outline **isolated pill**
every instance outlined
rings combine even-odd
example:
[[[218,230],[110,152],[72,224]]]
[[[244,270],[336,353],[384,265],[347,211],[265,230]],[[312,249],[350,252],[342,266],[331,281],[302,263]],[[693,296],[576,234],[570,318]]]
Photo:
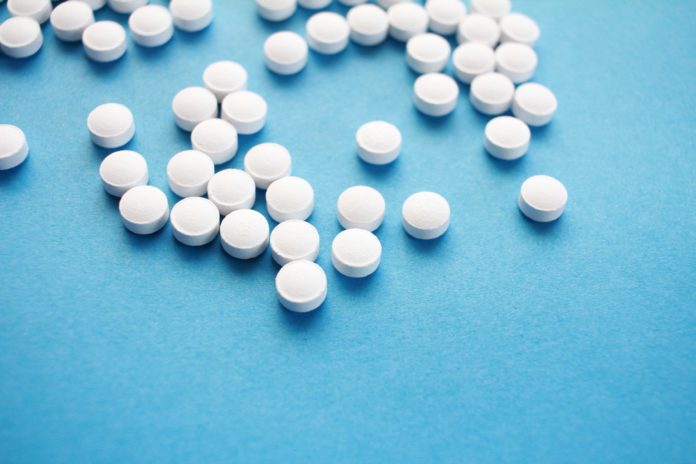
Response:
[[[497,72],[508,76],[516,85],[530,80],[533,76],[537,67],[538,59],[536,52],[530,46],[519,43],[511,42],[507,42],[500,45],[495,51]]]
[[[86,3],[79,1],[71,0],[57,5],[51,14],[50,19],[52,30],[54,34],[58,39],[69,42],[76,42],[81,40],[84,30],[95,21],[92,8]]]
[[[220,226],[220,218],[218,209],[211,201],[205,198],[197,197],[188,197],[182,199],[172,207],[170,221],[172,228],[173,235],[180,243],[190,246],[201,246],[210,242],[217,236]]]
[[[105,158],[100,165],[99,171],[105,191],[111,195],[118,197],[122,196],[129,190],[137,186],[146,185],[149,179],[148,168],[145,158],[140,154],[134,151],[128,150],[123,150],[112,153]]]
[[[116,103],[107,103],[98,106],[91,111],[87,119],[87,124],[91,137],[93,143],[104,148],[118,148],[128,143],[133,137],[135,133],[135,125],[133,116],[131,112],[126,106]]]
[[[126,31],[121,25],[113,21],[97,21],[86,28],[83,33],[82,40],[85,52],[88,58],[98,62],[111,62],[117,60],[123,56],[127,50]]]
[[[549,123],[553,117],[557,109],[558,105],[557,99],[551,90],[544,86],[536,83],[526,83],[519,86],[515,92],[512,105],[512,111],[515,116],[531,126],[543,126]]]
[[[172,109],[177,126],[185,131],[192,131],[196,125],[206,120],[217,117],[218,107],[218,103],[215,95],[204,87],[187,87],[177,93],[172,102]]]
[[[247,86],[248,74],[244,67],[238,63],[233,61],[219,61],[209,65],[205,70],[203,74],[203,80],[206,88],[214,94],[220,103],[230,93],[242,90],[246,90]]]
[[[206,120],[196,125],[191,133],[191,140],[193,149],[208,155],[215,164],[222,164],[229,161],[236,155],[238,147],[238,138],[236,129],[227,121],[215,118]]]
[[[417,239],[426,240],[436,239],[441,236],[447,231],[450,221],[450,208],[449,204],[445,198],[438,194],[433,192],[418,192],[408,197],[404,203],[402,209],[402,213],[403,227],[409,235]]]
[[[6,170],[11,169],[21,164],[28,157],[29,149],[25,134],[20,128],[13,125],[5,124],[0,124],[0,170]]]
[[[125,14],[129,14],[133,12],[139,8],[147,4],[149,0],[108,0],[108,4],[110,8],[114,11],[118,13]]]
[[[334,239],[332,243],[332,262],[337,271],[348,277],[357,278],[361,278],[366,277],[375,272],[379,266],[382,252],[382,247],[380,241],[373,233],[363,229],[354,228],[345,230],[339,233]]]
[[[119,210],[124,226],[130,231],[136,234],[144,235],[153,234],[162,228],[167,222],[169,215],[169,209],[167,197],[162,191],[155,187],[147,185],[142,185],[131,188],[123,195],[119,203]]]
[[[470,100],[473,106],[480,112],[487,115],[498,115],[504,113],[510,108],[515,90],[513,82],[506,76],[499,73],[493,72],[479,75],[472,80],[470,88]]]
[[[217,206],[222,216],[226,216],[233,211],[240,209],[251,209],[255,203],[256,193],[256,188],[253,179],[244,171],[237,169],[226,169],[216,173],[209,181],[207,187],[208,198]]]
[[[331,4],[332,0],[298,0],[298,4],[302,7],[306,9],[312,9],[312,10],[325,8]]]
[[[301,260],[315,261],[319,253],[320,247],[320,237],[316,228],[311,224],[305,221],[293,219],[278,224],[272,231],[270,235],[270,246],[272,256],[275,262],[282,266],[292,261]]]
[[[51,0],[8,0],[7,4],[7,8],[10,14],[15,17],[29,17],[41,24],[49,19],[52,9]]]
[[[341,15],[331,12],[321,12],[313,15],[309,18],[306,24],[307,42],[309,46],[317,53],[330,55],[339,53],[345,49],[348,43],[350,32],[349,26],[345,18]]]
[[[138,44],[145,47],[157,47],[165,44],[173,37],[173,22],[171,14],[167,8],[161,5],[153,5],[141,6],[130,15],[128,22],[133,40]]]
[[[206,28],[212,22],[213,16],[212,0],[171,0],[169,7],[174,23],[177,28],[187,32],[196,32]]]
[[[304,38],[294,32],[286,31],[281,31],[270,35],[266,40],[264,44],[264,58],[267,68],[273,72],[283,75],[290,75],[295,74],[303,70],[306,65],[308,56],[308,45]]]
[[[519,13],[511,13],[500,19],[501,42],[518,42],[530,46],[534,46],[540,35],[540,30],[536,22],[529,17]]]
[[[384,219],[386,206],[384,198],[376,189],[366,186],[359,185],[351,187],[342,192],[339,197],[337,203],[337,213],[339,222],[345,229],[358,228],[366,230],[371,232],[379,228]]]
[[[252,259],[262,254],[268,245],[269,235],[269,227],[268,222],[262,214],[256,211],[249,209],[240,209],[230,213],[224,218],[220,227],[221,242],[224,251],[233,257],[240,259]]]
[[[417,109],[424,114],[435,117],[440,117],[449,114],[455,109],[459,93],[459,88],[457,83],[450,76],[440,73],[428,73],[422,75],[415,81],[414,86],[413,100]]]
[[[537,222],[551,222],[556,220],[563,214],[568,198],[568,194],[564,185],[558,180],[550,176],[544,175],[536,175],[525,180],[521,187],[518,202],[519,207],[523,214],[530,219]]]
[[[287,310],[298,313],[305,313],[315,310],[323,304],[327,295],[327,278],[322,268],[315,263],[307,260],[291,261],[281,268],[275,279],[276,290],[279,301]]]
[[[364,161],[370,164],[381,165],[390,163],[396,159],[400,154],[402,143],[402,135],[398,128],[394,125],[384,121],[372,121],[361,126],[356,133],[356,146],[359,157]]]
[[[276,222],[281,222],[293,219],[306,220],[311,214],[314,207],[314,192],[312,187],[306,180],[299,177],[291,176],[285,176],[271,183],[266,192],[266,205],[268,213]]]
[[[426,11],[421,5],[414,3],[397,3],[389,7],[387,12],[389,23],[389,33],[392,38],[401,42],[405,42],[413,36],[427,31],[429,19]]]
[[[480,42],[494,48],[500,38],[500,29],[498,23],[490,17],[475,13],[465,16],[457,28],[457,42],[461,44],[467,42]]]
[[[429,28],[434,32],[443,35],[450,35],[455,33],[459,24],[466,15],[467,10],[465,4],[460,0],[426,0],[425,7],[429,17]]]
[[[297,6],[297,0],[256,0],[257,9],[259,16],[269,21],[278,22],[288,19],[296,12]]]
[[[426,73],[442,71],[445,67],[450,58],[451,48],[448,41],[439,35],[432,33],[424,33],[413,36],[409,39],[406,46],[407,64],[414,71],[421,74]]]
[[[457,47],[453,52],[452,59],[455,75],[457,79],[466,84],[470,84],[476,76],[494,71],[495,67],[495,54],[492,48],[485,44],[477,42],[465,42]]]
[[[511,9],[511,4],[510,0],[472,0],[471,5],[473,12],[479,13],[490,17],[497,20],[508,14]]]
[[[206,193],[208,182],[214,174],[214,166],[213,162],[207,155],[195,150],[187,150],[178,153],[171,158],[167,165],[167,175],[170,188],[176,194],[181,197],[201,196]]]
[[[484,146],[487,152],[494,157],[505,160],[515,160],[526,154],[528,150],[531,137],[531,133],[529,127],[522,120],[509,116],[499,116],[490,120],[485,127]]]
[[[256,133],[262,130],[265,125],[268,109],[266,101],[259,94],[245,90],[232,93],[226,96],[223,101],[221,107],[221,114],[222,118],[232,124],[240,135],[248,135]]]
[[[255,183],[257,188],[264,190],[268,188],[271,183],[283,177],[290,175],[292,165],[290,152],[283,146],[276,143],[263,143],[255,146],[250,149],[245,156],[244,163],[244,170],[251,176]]]
[[[0,49],[8,56],[14,58],[25,58],[33,55],[39,51],[43,43],[43,37],[39,23],[31,17],[18,16],[6,19],[0,26]]]

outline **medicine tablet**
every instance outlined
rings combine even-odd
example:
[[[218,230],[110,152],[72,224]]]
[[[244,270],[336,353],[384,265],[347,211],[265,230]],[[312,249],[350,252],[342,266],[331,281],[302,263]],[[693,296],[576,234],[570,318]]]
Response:
[[[297,0],[256,0],[257,9],[259,16],[269,21],[279,22],[288,19],[295,13],[297,6]]]
[[[106,0],[74,0],[80,2],[85,3],[94,11],[101,9],[106,4]]]
[[[230,94],[224,98],[221,107],[222,118],[232,124],[239,134],[246,135],[257,133],[262,130],[265,124],[267,115],[267,103],[261,96],[256,93],[249,91],[238,91]]]
[[[308,9],[316,10],[317,9],[321,9],[327,7],[333,0],[298,0],[298,4],[302,7]]]
[[[348,229],[341,232],[335,237],[332,243],[332,262],[337,271],[348,277],[357,278],[367,277],[376,271],[380,263],[382,251],[382,247],[380,241],[373,233],[363,229]]]
[[[448,41],[439,35],[431,33],[422,33],[414,36],[408,40],[406,48],[408,66],[414,71],[418,73],[440,72],[444,69],[449,59],[451,51],[451,47]]]
[[[196,32],[206,28],[212,21],[213,17],[212,4],[212,0],[171,0],[169,7],[174,23],[177,28],[187,32]]]
[[[320,247],[320,237],[316,228],[308,222],[300,220],[289,220],[281,223],[276,226],[271,233],[270,238],[270,246],[273,259],[281,266],[286,264],[291,261],[302,260],[315,261],[319,253]]]
[[[389,33],[392,38],[398,41],[405,42],[415,35],[423,33],[427,31],[429,19],[426,11],[421,5],[414,3],[398,3],[389,7],[387,12],[389,23]]]
[[[213,93],[220,103],[230,93],[242,90],[246,90],[247,86],[248,74],[244,67],[238,63],[233,61],[219,61],[209,65],[205,70],[203,74],[203,80],[206,88]]]
[[[541,222],[551,222],[556,220],[563,214],[568,198],[568,194],[564,185],[559,181],[551,176],[543,175],[536,175],[525,180],[521,187],[520,191],[518,204],[520,209],[525,216],[534,221]]]
[[[307,62],[308,52],[308,45],[304,38],[294,32],[286,31],[282,31],[270,35],[266,40],[264,44],[264,57],[265,63],[269,70],[282,75],[291,75],[300,72],[305,66]]]
[[[305,260],[291,262],[282,267],[276,277],[275,284],[279,301],[287,310],[298,313],[312,312],[323,304],[327,295],[327,278],[322,268],[315,263]]]
[[[28,157],[29,149],[25,134],[21,129],[13,125],[5,124],[0,124],[0,170],[6,170],[11,169],[21,164]]]
[[[398,3],[402,3],[414,1],[412,0],[378,0],[376,2],[384,9],[386,10],[390,7]]]
[[[531,126],[544,126],[550,122],[557,109],[558,104],[555,96],[551,90],[544,86],[536,83],[525,83],[516,89],[512,105],[512,111],[515,116]]]
[[[503,17],[500,21],[501,41],[506,42],[518,42],[530,46],[534,46],[540,35],[540,29],[534,20],[525,15],[517,13],[512,13]]]
[[[206,120],[217,117],[218,107],[218,103],[214,94],[205,88],[201,87],[187,87],[176,94],[172,102],[172,108],[177,126],[185,131],[192,131],[196,125]]]
[[[127,48],[126,35],[125,29],[119,24],[113,21],[97,21],[86,28],[83,33],[82,40],[85,52],[89,59],[99,62],[111,62],[117,60],[125,54]]]
[[[470,100],[473,106],[480,112],[489,115],[498,115],[504,113],[510,108],[515,90],[514,85],[508,77],[502,74],[493,72],[484,74],[478,76],[472,81],[470,89]]]
[[[207,187],[208,198],[216,205],[222,216],[225,216],[234,211],[241,209],[251,209],[255,203],[256,195],[256,188],[253,180],[249,174],[244,171],[237,169],[226,169],[216,173],[209,181]]]
[[[365,4],[351,8],[347,14],[347,19],[350,29],[350,39],[357,44],[364,46],[374,46],[384,42],[388,34],[389,28],[389,23],[387,14],[383,9],[371,4]]]
[[[516,84],[526,82],[532,78],[536,69],[538,61],[537,54],[530,46],[518,43],[511,42],[507,42],[500,45],[496,50],[496,68],[499,73],[506,75]]]
[[[341,15],[331,12],[322,12],[313,15],[308,20],[306,24],[307,42],[309,46],[316,52],[322,54],[336,54],[344,50],[348,43],[350,32],[349,26],[345,18]]]
[[[281,178],[291,174],[291,157],[289,152],[284,146],[274,143],[262,143],[251,148],[246,155],[244,161],[244,167],[246,172],[251,176],[255,183],[257,188],[264,190],[268,188],[271,183]]]
[[[149,0],[108,0],[109,7],[114,11],[118,13],[124,14],[128,14],[133,12],[139,8],[147,4]]]
[[[165,44],[173,37],[173,23],[171,15],[168,9],[161,5],[146,5],[137,9],[130,15],[128,23],[134,41],[138,44],[145,47],[157,47]]]
[[[233,257],[240,259],[252,259],[263,253],[267,246],[269,238],[269,226],[265,217],[258,212],[250,209],[241,209],[232,212],[224,218],[220,227],[221,242],[224,251]]]
[[[487,152],[494,157],[505,160],[515,160],[526,154],[529,147],[531,136],[530,128],[522,121],[516,118],[508,116],[499,116],[489,121],[485,127],[484,146]]]
[[[131,112],[126,106],[116,103],[107,103],[98,106],[88,115],[87,124],[91,137],[93,143],[104,148],[118,148],[128,143],[133,137],[135,133],[135,125],[133,116]]]
[[[198,124],[191,133],[191,140],[193,149],[208,155],[215,164],[222,164],[228,162],[236,155],[238,147],[238,138],[236,129],[229,123],[221,119],[209,119]]]
[[[102,162],[99,171],[105,191],[111,195],[118,197],[122,196],[129,190],[137,186],[147,185],[149,178],[147,162],[142,155],[134,151],[126,150],[121,150],[108,155]]]
[[[486,44],[475,42],[465,42],[455,49],[452,59],[455,75],[457,79],[466,84],[470,84],[476,76],[494,71],[495,65],[495,55],[493,49]]]
[[[181,197],[201,196],[206,193],[208,182],[214,174],[214,166],[213,162],[207,155],[195,150],[187,150],[178,153],[171,158],[167,165],[167,175],[170,188],[176,194]]]
[[[416,239],[427,240],[435,239],[441,236],[447,231],[450,221],[450,209],[449,204],[446,199],[437,193],[429,192],[419,192],[408,197],[404,203],[402,209],[402,213],[403,227],[408,234]]]
[[[306,220],[311,214],[314,207],[314,191],[310,184],[304,179],[292,176],[287,176],[274,181],[268,188],[266,194],[266,204],[267,210],[272,219],[279,223],[292,219]]]
[[[10,14],[15,17],[29,17],[35,20],[39,23],[43,23],[49,19],[52,9],[52,5],[50,0],[8,0],[7,4],[7,8]]]
[[[498,23],[490,17],[475,13],[467,16],[460,23],[457,30],[457,42],[461,44],[465,42],[480,42],[494,48],[500,38],[500,29]]]
[[[161,190],[155,187],[146,185],[141,185],[128,190],[122,197],[119,203],[119,210],[124,226],[130,231],[136,234],[144,235],[153,234],[162,228],[166,223],[169,217],[169,209],[167,197]]]
[[[58,39],[69,42],[76,42],[81,40],[84,30],[95,21],[92,8],[87,4],[80,1],[71,0],[64,3],[58,4],[51,14],[50,19],[53,33]]]
[[[424,114],[435,117],[440,117],[449,114],[455,109],[459,92],[459,88],[454,79],[447,75],[440,73],[429,73],[421,76],[414,82],[414,93],[413,100],[417,109]]]
[[[508,14],[511,9],[511,4],[510,0],[472,0],[471,6],[473,12],[479,13],[490,17],[497,20]]]
[[[170,220],[174,237],[183,244],[190,246],[202,246],[212,241],[217,235],[220,228],[220,218],[218,209],[210,200],[199,197],[189,197],[181,200],[173,206]]]
[[[356,133],[357,153],[362,160],[370,164],[381,165],[390,163],[396,159],[400,154],[402,143],[402,135],[398,128],[392,124],[382,121],[372,121],[361,126]]]
[[[337,204],[338,219],[341,225],[346,229],[357,228],[373,231],[380,227],[384,219],[385,211],[386,207],[384,198],[376,189],[366,186],[353,186],[342,192],[338,199]]]
[[[455,33],[459,24],[465,16],[467,11],[464,3],[460,0],[427,0],[425,7],[429,17],[429,27],[434,32],[443,35],[450,35]]]
[[[338,0],[338,3],[348,6],[354,6],[366,3],[368,1],[366,0]]]
[[[43,43],[43,36],[38,22],[30,17],[17,16],[5,20],[0,26],[0,49],[8,56],[14,58],[25,58],[33,55],[39,51]]]

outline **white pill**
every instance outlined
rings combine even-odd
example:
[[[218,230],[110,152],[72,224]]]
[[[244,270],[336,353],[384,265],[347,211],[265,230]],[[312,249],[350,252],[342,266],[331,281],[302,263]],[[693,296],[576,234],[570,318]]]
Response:
[[[372,121],[361,126],[356,133],[356,146],[359,157],[364,161],[370,164],[382,165],[390,163],[396,159],[400,154],[402,143],[402,136],[400,131],[395,125],[382,121]]]
[[[108,0],[109,7],[114,11],[118,13],[125,14],[129,14],[133,12],[139,8],[147,4],[149,0]]]
[[[413,36],[409,39],[406,47],[407,63],[412,70],[418,73],[440,72],[444,69],[449,59],[451,51],[451,47],[448,41],[439,35],[432,33],[424,33]]]
[[[358,228],[373,231],[380,227],[384,219],[385,211],[386,207],[384,198],[376,189],[366,186],[353,186],[342,192],[338,199],[337,204],[338,219],[340,223],[345,229]]]
[[[218,103],[214,94],[207,89],[202,87],[187,87],[177,93],[172,102],[172,108],[177,126],[185,131],[192,131],[196,125],[206,120],[217,117],[218,107]]]
[[[338,3],[348,6],[355,6],[366,3],[368,1],[366,0],[338,0]]]
[[[534,221],[541,222],[550,222],[554,221],[560,217],[564,211],[568,198],[568,194],[564,185],[559,181],[551,176],[543,175],[536,175],[525,180],[521,187],[519,197],[518,204],[520,209],[525,216]]]
[[[263,129],[265,124],[268,110],[266,101],[261,96],[256,93],[244,90],[232,93],[225,97],[221,106],[221,112],[222,118],[232,124],[240,135],[247,135],[256,133]]]
[[[298,313],[310,312],[322,305],[326,298],[328,289],[326,276],[322,268],[314,262],[303,260],[291,262],[282,267],[276,277],[275,284],[279,301],[287,310]]]
[[[8,56],[14,58],[25,58],[33,55],[38,52],[43,43],[43,37],[39,23],[32,18],[19,16],[6,19],[0,26],[0,49]]]
[[[146,47],[157,47],[165,44],[172,38],[173,32],[173,23],[171,15],[168,9],[161,5],[147,5],[139,8],[130,15],[128,23],[134,41],[140,45]]]
[[[459,88],[454,79],[447,75],[440,73],[429,73],[421,76],[414,82],[414,89],[413,100],[416,107],[419,111],[427,115],[435,117],[440,117],[449,114],[455,109],[459,93]]]
[[[23,162],[28,157],[29,149],[25,134],[21,129],[13,125],[5,124],[0,124],[0,170],[6,170],[14,168]]]
[[[246,155],[244,161],[244,170],[251,176],[255,183],[257,188],[264,190],[268,188],[271,183],[283,177],[290,175],[292,165],[290,152],[283,146],[276,143],[262,143],[251,148]]]
[[[480,42],[492,47],[496,45],[500,38],[500,29],[498,23],[490,17],[479,14],[470,14],[463,19],[459,25],[457,31],[457,43],[472,42]]]
[[[217,206],[222,216],[225,216],[234,211],[241,209],[251,209],[255,203],[256,193],[256,188],[253,180],[249,174],[244,171],[237,169],[226,169],[216,173],[209,181],[207,187],[208,198]]]
[[[321,9],[326,7],[331,4],[332,0],[298,0],[298,4],[303,8],[315,10],[316,9]]]
[[[529,17],[525,15],[517,13],[512,13],[505,16],[500,20],[501,42],[516,42],[531,46],[534,46],[540,35],[540,30],[536,22]]]
[[[304,38],[294,32],[286,31],[282,31],[270,35],[266,40],[264,44],[264,57],[265,63],[269,70],[282,75],[291,75],[300,72],[305,66],[307,62],[308,52],[308,45]]]
[[[178,153],[171,158],[167,165],[167,175],[170,188],[176,194],[181,197],[201,196],[205,194],[207,190],[207,185],[209,181],[214,174],[214,165],[211,159],[207,155],[195,150],[187,150]]]
[[[408,197],[404,203],[402,209],[402,213],[403,227],[409,235],[417,239],[426,240],[436,239],[441,236],[447,231],[450,221],[450,206],[446,199],[437,193],[429,192],[418,192]]]
[[[475,42],[465,42],[456,48],[453,54],[452,59],[455,75],[460,81],[469,85],[476,76],[494,71],[495,65],[495,55],[493,49],[486,44]]]
[[[465,4],[460,0],[427,0],[425,7],[429,17],[429,27],[434,32],[443,35],[450,35],[455,33],[459,24],[466,15],[467,10]]]
[[[355,228],[342,231],[335,237],[332,243],[332,262],[337,271],[348,277],[357,278],[361,278],[366,277],[375,272],[379,266],[381,258],[382,248],[380,241],[373,233],[363,229],[359,229]]]
[[[473,106],[480,112],[489,115],[498,115],[504,113],[510,108],[515,90],[514,85],[508,77],[499,73],[492,72],[492,73],[481,74],[472,80],[470,90],[470,100]]]
[[[113,21],[97,21],[86,28],[83,33],[82,40],[85,52],[89,59],[99,62],[111,62],[116,60],[123,56],[127,50],[126,31],[121,25]]]
[[[147,162],[142,155],[134,151],[126,150],[121,150],[108,155],[102,162],[99,171],[105,191],[111,195],[118,197],[122,196],[129,190],[134,187],[147,184],[149,179]]]
[[[263,253],[267,246],[269,238],[269,226],[265,217],[258,212],[250,209],[240,209],[230,213],[224,218],[220,227],[221,241],[223,249],[231,256],[240,259],[251,259],[256,257]]]
[[[205,70],[203,74],[203,80],[206,88],[214,94],[220,103],[230,93],[242,90],[246,90],[247,86],[248,74],[244,67],[238,63],[233,61],[219,61],[209,65]]]
[[[118,148],[128,143],[133,137],[135,133],[135,125],[133,116],[131,112],[126,106],[116,103],[107,103],[98,106],[89,113],[87,120],[87,124],[91,137],[93,143],[104,148]]]
[[[40,23],[43,23],[49,19],[52,9],[52,5],[50,0],[8,0],[7,7],[10,14],[15,17],[29,17]]]
[[[307,42],[309,46],[316,52],[322,54],[336,54],[344,50],[348,43],[350,32],[349,26],[345,18],[341,15],[331,12],[321,12],[313,15],[309,18],[306,24]]]
[[[187,197],[176,203],[172,208],[170,221],[174,237],[183,244],[190,246],[202,246],[212,241],[217,235],[220,228],[220,219],[219,212],[216,206],[208,199],[199,197]]]
[[[268,188],[266,194],[266,202],[267,210],[272,219],[279,223],[292,219],[306,220],[311,214],[314,207],[314,191],[310,184],[304,179],[292,176],[285,176],[273,182]]]
[[[256,0],[257,9],[259,16],[269,21],[279,22],[288,19],[296,12],[297,6],[297,0]]]
[[[238,138],[236,129],[228,122],[224,120],[215,118],[206,120],[196,125],[191,134],[191,140],[193,149],[208,155],[215,164],[222,164],[228,162],[236,155],[238,147]]]
[[[494,157],[505,160],[515,160],[526,154],[528,150],[531,137],[531,133],[529,128],[522,120],[509,116],[499,116],[489,121],[485,127],[484,146],[487,152]]]
[[[122,197],[119,203],[119,210],[124,226],[130,231],[136,234],[144,235],[153,234],[162,228],[166,223],[169,217],[169,209],[167,197],[161,190],[155,187],[147,185],[141,185],[128,190]]]
[[[558,105],[557,99],[551,90],[544,86],[536,83],[525,83],[516,89],[512,105],[512,111],[515,116],[531,126],[543,126],[549,123],[553,117],[557,109]]]
[[[87,4],[80,1],[71,0],[64,3],[58,4],[51,14],[50,19],[52,29],[54,34],[58,39],[69,42],[76,42],[81,40],[84,30],[95,21],[92,8]]]
[[[352,41],[360,45],[367,46],[374,46],[384,42],[388,34],[389,28],[389,23],[387,13],[376,5],[365,4],[351,8],[347,14],[347,19],[350,29],[350,37]]]
[[[281,266],[285,265],[289,262],[299,260],[304,260],[315,261],[319,253],[320,247],[320,237],[316,228],[308,222],[300,220],[289,220],[281,223],[276,226],[271,233],[270,238],[270,246],[273,259]]]
[[[506,42],[497,47],[495,54],[496,56],[496,71],[509,77],[513,82],[517,84],[525,82],[531,79],[535,72],[538,61],[537,54],[532,48],[527,45],[511,42]]]
[[[389,7],[387,12],[389,24],[389,33],[394,40],[405,42],[415,35],[426,32],[429,20],[427,12],[421,5],[414,3],[398,3]]]
[[[386,10],[390,7],[398,3],[402,3],[411,2],[414,0],[376,0],[376,3]]]
[[[508,14],[511,9],[511,4],[510,0],[472,0],[471,6],[473,12],[479,13],[490,17],[497,20]]]
[[[106,0],[74,0],[80,2],[85,3],[94,11],[98,10],[105,6],[106,2]]]
[[[206,28],[213,20],[212,0],[171,0],[169,7],[174,23],[177,28],[187,32],[196,32]]]

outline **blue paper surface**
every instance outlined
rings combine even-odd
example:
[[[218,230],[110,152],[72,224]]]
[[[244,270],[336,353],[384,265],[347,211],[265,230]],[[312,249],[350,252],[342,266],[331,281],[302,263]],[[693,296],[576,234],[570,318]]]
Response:
[[[167,46],[149,51],[130,42],[126,57],[110,65],[86,60],[80,45],[60,43],[46,25],[44,49],[27,61],[0,57],[0,122],[16,124],[26,132],[32,153],[22,167],[0,173],[0,463],[151,462],[448,462],[683,463],[696,462],[696,64],[693,1],[515,0],[514,8],[535,18],[542,29],[536,81],[553,88],[561,105],[551,126],[534,131],[530,153],[518,162],[498,162],[482,151],[482,132],[487,119],[473,111],[464,86],[455,113],[439,121],[419,115],[410,101],[414,76],[406,67],[402,44],[391,41],[373,49],[350,45],[343,54],[327,58],[312,53],[306,70],[294,77],[273,76],[263,65],[262,44],[268,33],[286,28],[301,32],[309,12],[301,9],[290,21],[275,25],[258,19],[252,0],[217,0],[214,24],[201,34],[177,33]],[[85,117],[98,104],[115,100],[133,109],[138,133],[128,147],[145,155],[153,184],[167,192],[165,165],[173,154],[189,147],[189,136],[175,127],[170,108],[172,98],[183,86],[200,85],[204,66],[219,59],[237,60],[249,70],[249,87],[267,98],[270,117],[259,135],[241,137],[239,154],[224,167],[241,167],[245,152],[257,142],[282,142],[293,154],[294,173],[312,182],[317,204],[311,220],[322,236],[320,263],[328,273],[329,297],[321,309],[305,316],[288,313],[276,301],[271,254],[246,263],[224,255],[218,240],[203,248],[188,248],[174,241],[169,226],[150,238],[131,235],[121,225],[116,201],[103,191],[97,169],[106,152],[90,144]],[[334,204],[341,191],[354,184],[368,184],[382,191],[389,211],[378,235],[385,251],[377,274],[359,281],[342,277],[330,265],[330,242],[339,229]],[[400,224],[400,205],[410,193],[434,189],[451,201],[452,227],[440,241],[421,242],[408,238]],[[515,206],[519,187],[527,176],[544,173],[560,178],[569,190],[568,210],[556,224],[539,225],[526,220]],[[370,167],[354,153],[354,130],[372,119],[386,119],[402,129],[405,149],[392,166]],[[96,17],[127,21],[103,9]],[[266,213],[262,194],[256,207]]]

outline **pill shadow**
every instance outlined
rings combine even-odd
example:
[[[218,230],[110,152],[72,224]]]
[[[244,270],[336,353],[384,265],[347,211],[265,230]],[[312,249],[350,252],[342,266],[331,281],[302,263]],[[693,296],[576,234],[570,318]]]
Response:
[[[145,60],[149,64],[156,64],[170,57],[173,49],[176,45],[177,38],[175,34],[170,41],[163,45],[155,47],[145,47],[135,43],[128,44],[132,53]]]
[[[218,252],[223,253],[218,237],[206,244],[201,246],[189,246],[181,243],[171,233],[171,241],[175,252],[179,258],[188,263],[194,264],[198,264],[204,261],[211,259],[214,253]]]
[[[0,187],[10,189],[16,186],[22,185],[22,182],[27,182],[26,177],[30,174],[31,154],[19,165],[7,170],[0,170]]]
[[[486,159],[486,164],[487,164],[497,171],[504,174],[511,173],[516,173],[521,170],[526,162],[527,154],[521,157],[514,160],[504,160],[496,158],[490,155],[485,149],[486,148],[481,148],[480,152],[482,157],[483,155]]]
[[[215,20],[209,26],[204,29],[200,31],[194,32],[190,32],[181,30],[175,28],[175,33],[173,37],[172,36],[172,41],[177,41],[183,43],[187,45],[196,45],[200,43],[210,39],[212,36],[212,32],[211,32],[215,25]]]
[[[257,257],[250,259],[238,259],[231,256],[225,252],[218,240],[215,241],[218,242],[219,252],[223,254],[224,262],[225,267],[236,276],[241,277],[247,277],[253,273],[258,272],[266,272],[265,270],[271,269],[274,273],[278,271],[273,268],[273,261],[269,255],[269,252],[266,250]]]
[[[435,239],[427,240],[416,239],[410,235],[402,228],[401,234],[403,239],[408,247],[412,249],[414,253],[431,255],[434,253],[440,252],[440,250],[445,250],[452,234],[450,231]]]
[[[283,326],[294,332],[303,332],[312,329],[314,329],[320,324],[327,320],[327,316],[326,316],[330,303],[327,296],[327,300],[318,308],[312,311],[304,313],[298,313],[290,311],[284,308],[279,301],[276,306],[279,320],[280,320]]]
[[[392,178],[398,174],[401,166],[400,159],[403,154],[402,152],[393,162],[382,165],[377,165],[368,163],[362,160],[359,156],[355,155],[356,161],[360,166],[360,170],[372,181],[381,181]]]
[[[361,278],[354,278],[346,276],[337,271],[333,265],[331,265],[333,274],[333,282],[336,282],[339,287],[348,292],[361,292],[367,289],[377,287],[381,274],[380,267],[378,267],[376,271],[368,276]]]
[[[304,69],[296,74],[286,75],[278,74],[265,67],[266,75],[270,78],[274,85],[281,87],[290,88],[298,85],[304,80],[303,78],[308,69]]]
[[[145,235],[141,235],[130,232],[124,227],[122,227],[125,240],[129,246],[141,253],[161,248],[162,241],[167,234],[165,231],[169,229],[167,225],[153,234]],[[112,197],[116,202],[116,210],[118,213],[118,198]]]
[[[517,208],[518,216],[518,220],[521,224],[523,229],[528,232],[538,235],[550,237],[556,237],[561,236],[564,230],[566,220],[564,220],[566,213],[556,220],[551,222],[539,222],[531,220],[524,215],[519,208]]]
[[[430,116],[423,113],[413,106],[410,111],[414,112],[419,123],[427,127],[429,131],[444,131],[451,130],[452,127],[456,122],[455,114],[456,110],[446,115],[438,117]]]
[[[0,53],[0,68],[8,70],[11,72],[20,74],[26,72],[30,72],[39,66],[41,61],[40,57],[43,50],[39,50],[36,54],[25,58],[12,58]]]
[[[126,52],[123,56],[116,60],[108,62],[100,62],[89,59],[86,60],[90,69],[97,74],[103,77],[116,77],[125,71],[125,66],[123,63],[130,52]]]

